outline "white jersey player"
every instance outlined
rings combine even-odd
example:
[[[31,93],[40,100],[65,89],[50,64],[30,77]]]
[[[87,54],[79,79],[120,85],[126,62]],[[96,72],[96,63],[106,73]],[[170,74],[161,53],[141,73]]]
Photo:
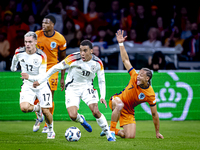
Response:
[[[92,132],[92,128],[78,112],[80,102],[81,98],[89,107],[97,121],[98,124],[106,133],[108,141],[115,141],[114,135],[111,135],[106,119],[103,114],[99,111],[98,107],[98,103],[99,99],[98,93],[93,87],[93,81],[97,73],[101,97],[100,99],[101,103],[104,103],[107,109],[107,104],[105,100],[105,77],[104,73],[103,64],[99,58],[92,54],[93,50],[92,47],[92,43],[88,40],[83,40],[80,45],[80,52],[74,53],[67,56],[63,61],[58,64],[54,66],[48,71],[44,77],[35,82],[34,82],[33,86],[36,87],[44,82],[54,73],[63,69],[69,68],[67,77],[65,81],[65,102],[68,113],[72,121],[80,122],[83,126],[88,132]]]
[[[16,50],[12,60],[11,71],[16,71],[17,69],[18,61],[20,64],[22,73],[21,73],[23,81],[23,85],[21,86],[20,99],[20,107],[21,109],[24,113],[36,111],[38,115],[38,121],[41,122],[43,121],[43,113],[45,117],[45,118],[48,123],[48,127],[50,128],[48,135],[47,133],[47,138],[50,139],[55,138],[55,134],[53,130],[53,119],[51,113],[49,112],[49,108],[52,107],[52,97],[50,88],[47,81],[46,81],[36,88],[33,88],[33,82],[37,80],[43,76],[46,72],[47,62],[47,58],[45,53],[41,50],[36,48],[37,40],[37,35],[33,32],[30,31],[24,35],[24,37],[25,47],[21,47],[17,49]],[[37,96],[38,100],[39,98],[40,104],[38,105],[34,105],[34,102]]]

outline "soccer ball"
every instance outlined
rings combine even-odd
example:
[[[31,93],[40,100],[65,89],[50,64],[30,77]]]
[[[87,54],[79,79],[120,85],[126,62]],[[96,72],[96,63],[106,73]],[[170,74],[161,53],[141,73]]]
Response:
[[[71,127],[67,129],[65,133],[65,137],[68,141],[73,142],[74,141],[78,141],[81,137],[81,131],[76,127]]]

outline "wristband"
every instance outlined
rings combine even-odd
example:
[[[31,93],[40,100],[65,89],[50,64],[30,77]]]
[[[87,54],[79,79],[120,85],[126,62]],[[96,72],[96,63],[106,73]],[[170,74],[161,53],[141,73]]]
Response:
[[[120,45],[118,46],[124,46],[123,42],[118,44]]]

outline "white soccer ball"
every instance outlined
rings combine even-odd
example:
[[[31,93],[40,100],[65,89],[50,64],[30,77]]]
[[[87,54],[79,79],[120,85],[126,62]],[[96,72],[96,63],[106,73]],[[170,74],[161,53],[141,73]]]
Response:
[[[74,141],[78,141],[81,137],[81,132],[78,128],[73,126],[74,127],[69,127],[66,131],[65,133],[65,137],[68,141],[73,142]]]

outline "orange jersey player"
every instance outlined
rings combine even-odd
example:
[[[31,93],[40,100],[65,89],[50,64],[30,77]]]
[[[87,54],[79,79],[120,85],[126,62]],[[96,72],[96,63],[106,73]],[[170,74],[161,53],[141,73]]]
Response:
[[[131,64],[127,53],[123,44],[127,36],[123,37],[123,35],[124,31],[119,30],[116,34],[117,39],[119,44],[121,57],[125,67],[129,73],[131,77],[129,83],[125,89],[121,92],[112,96],[109,102],[109,105],[112,111],[110,130],[111,131],[117,135],[123,138],[135,138],[136,126],[135,118],[134,116],[135,112],[134,111],[134,107],[135,107],[141,103],[146,102],[148,102],[150,106],[154,124],[157,138],[164,138],[159,132],[159,117],[157,111],[155,95],[154,91],[151,85],[150,81],[152,77],[152,71],[147,68],[142,68],[137,74],[136,72],[133,68]],[[123,131],[116,128],[117,122],[119,121],[120,122],[120,126],[123,127]],[[101,136],[105,135],[103,134],[105,133],[101,132]]]
[[[56,21],[55,17],[51,15],[46,15],[48,16],[45,16],[42,22],[42,30],[39,30],[35,32],[37,34],[38,38],[37,46],[47,55],[47,71],[52,67],[58,63],[66,57],[66,41],[63,35],[62,35],[58,32],[54,30],[54,26],[56,22]],[[52,94],[52,99],[53,101],[54,91],[57,90],[58,78],[58,72],[56,72],[48,79],[50,86]],[[62,70],[61,73],[61,78],[60,82],[61,86],[61,90],[65,89],[64,88],[64,78],[65,70]],[[33,130],[34,132],[38,131],[41,123],[37,119],[36,122],[34,126],[33,125]],[[42,132],[43,133],[49,132],[47,130],[46,122]],[[54,102],[52,103],[52,107],[50,110],[50,111],[53,115],[54,109]],[[37,103],[37,101],[34,102]]]

